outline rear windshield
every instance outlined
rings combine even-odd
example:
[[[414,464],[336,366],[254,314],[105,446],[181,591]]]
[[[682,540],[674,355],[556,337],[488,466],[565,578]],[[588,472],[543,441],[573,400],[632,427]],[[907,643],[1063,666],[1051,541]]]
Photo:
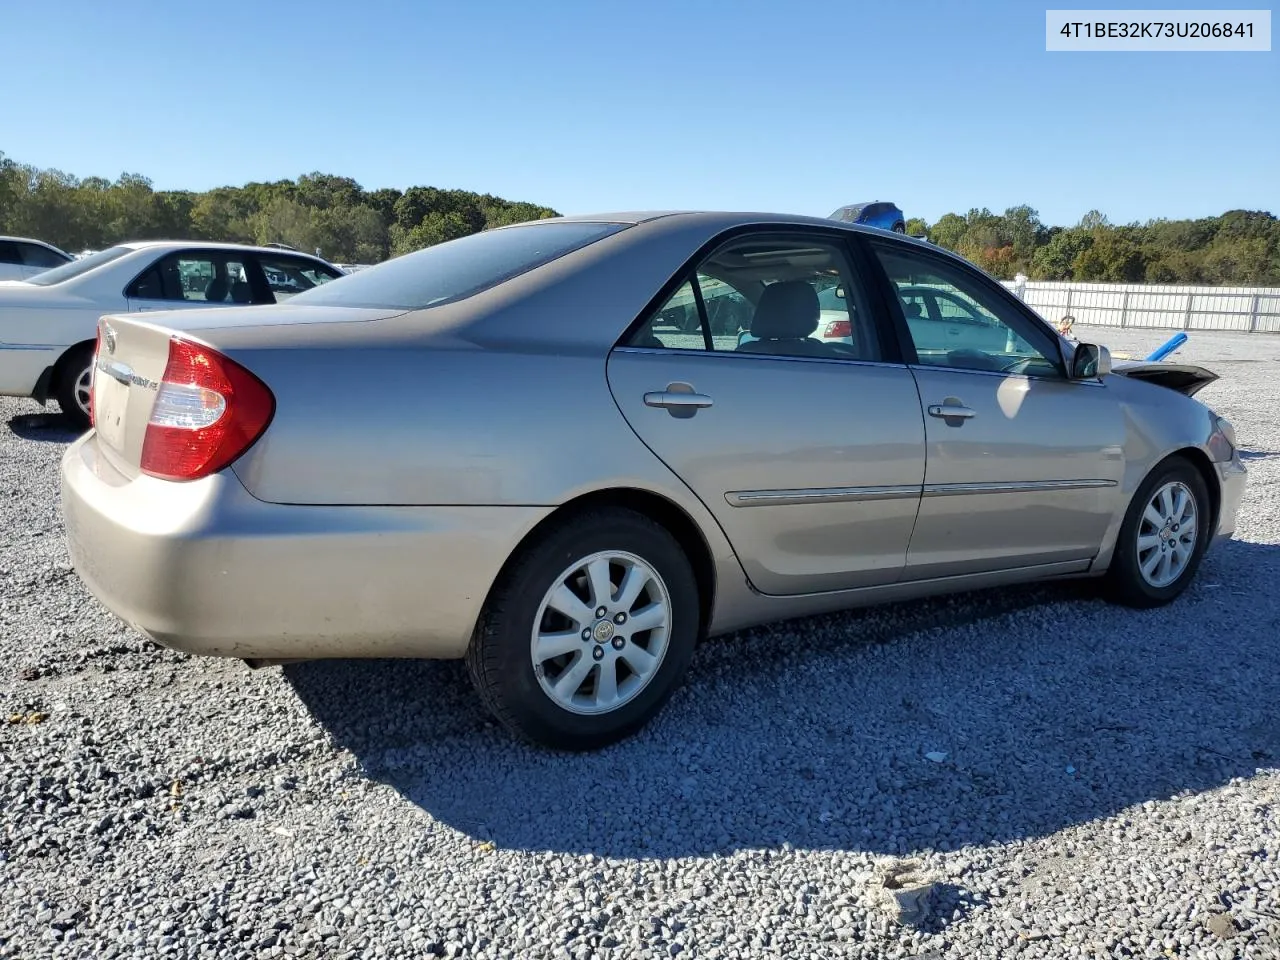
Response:
[[[621,223],[548,221],[485,231],[409,253],[334,280],[290,298],[290,305],[302,304],[411,310],[465,298],[562,256],[626,227]]]
[[[54,285],[79,276],[132,252],[132,247],[118,246],[110,248],[44,271],[29,278],[25,282],[37,285]]]

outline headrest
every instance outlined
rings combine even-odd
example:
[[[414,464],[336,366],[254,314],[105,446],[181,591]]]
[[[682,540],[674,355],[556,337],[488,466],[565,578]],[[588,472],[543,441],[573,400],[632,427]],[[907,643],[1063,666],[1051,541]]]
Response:
[[[781,281],[766,286],[756,307],[751,326],[751,334],[760,339],[801,339],[809,337],[817,328],[820,318],[820,306],[817,295],[810,283],[803,281]]]

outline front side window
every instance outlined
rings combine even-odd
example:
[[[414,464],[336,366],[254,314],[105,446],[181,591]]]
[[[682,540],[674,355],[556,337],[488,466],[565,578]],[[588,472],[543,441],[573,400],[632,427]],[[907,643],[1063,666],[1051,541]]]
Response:
[[[940,258],[876,242],[873,248],[900,303],[920,364],[962,369],[1053,377],[1063,376],[1055,343],[1046,331],[1040,330],[974,275]]]
[[[18,244],[11,241],[0,240],[0,263],[16,265],[22,265],[23,259]]]
[[[702,349],[758,355],[854,360],[880,360],[882,355],[873,320],[861,287],[841,245],[823,240],[764,237],[733,241],[709,257],[628,340],[626,345],[675,349]]]
[[[275,303],[286,302],[295,296],[342,276],[341,272],[310,260],[286,256],[259,255],[258,260]]]
[[[134,280],[125,293],[130,299],[237,304],[247,304],[253,301],[251,286],[243,259],[237,254],[217,254],[178,253],[163,257]]]
[[[622,223],[551,220],[483,231],[396,257],[296,296],[292,301],[299,304],[416,310],[468,297],[561,257],[626,228]]]

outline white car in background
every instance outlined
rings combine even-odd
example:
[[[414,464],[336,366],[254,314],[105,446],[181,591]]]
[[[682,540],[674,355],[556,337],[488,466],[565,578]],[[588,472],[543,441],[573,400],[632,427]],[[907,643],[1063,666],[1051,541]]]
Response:
[[[11,280],[25,280],[47,270],[73,261],[73,257],[57,247],[36,239],[18,237],[0,236],[0,281]]]
[[[146,241],[120,244],[22,280],[0,281],[0,395],[31,397],[44,404],[52,397],[72,424],[81,429],[89,425],[89,398],[98,320],[103,314],[240,305],[277,304],[300,292],[345,275],[336,265],[300,252],[232,244],[191,241]]]

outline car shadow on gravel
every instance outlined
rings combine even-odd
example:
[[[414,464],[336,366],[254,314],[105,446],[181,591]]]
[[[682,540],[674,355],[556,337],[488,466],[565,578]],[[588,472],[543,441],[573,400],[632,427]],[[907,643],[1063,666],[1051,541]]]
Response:
[[[297,694],[339,745],[353,751],[368,778],[386,783],[445,825],[504,848],[650,858],[727,854],[740,849],[800,848],[898,854],[1046,836],[1149,801],[1216,788],[1280,763],[1280,603],[1273,599],[1280,572],[1280,546],[1231,541],[1209,554],[1194,585],[1176,604],[1142,612],[1107,605],[1081,582],[999,590],[792,621],[710,641],[699,650],[686,682],[657,720],[631,740],[594,754],[560,754],[521,745],[487,717],[458,662],[340,661],[296,664],[283,668]]]
[[[24,439],[41,442],[70,443],[79,437],[83,431],[71,426],[61,412],[40,412],[42,413],[22,414],[9,418],[8,425],[14,434]]]

